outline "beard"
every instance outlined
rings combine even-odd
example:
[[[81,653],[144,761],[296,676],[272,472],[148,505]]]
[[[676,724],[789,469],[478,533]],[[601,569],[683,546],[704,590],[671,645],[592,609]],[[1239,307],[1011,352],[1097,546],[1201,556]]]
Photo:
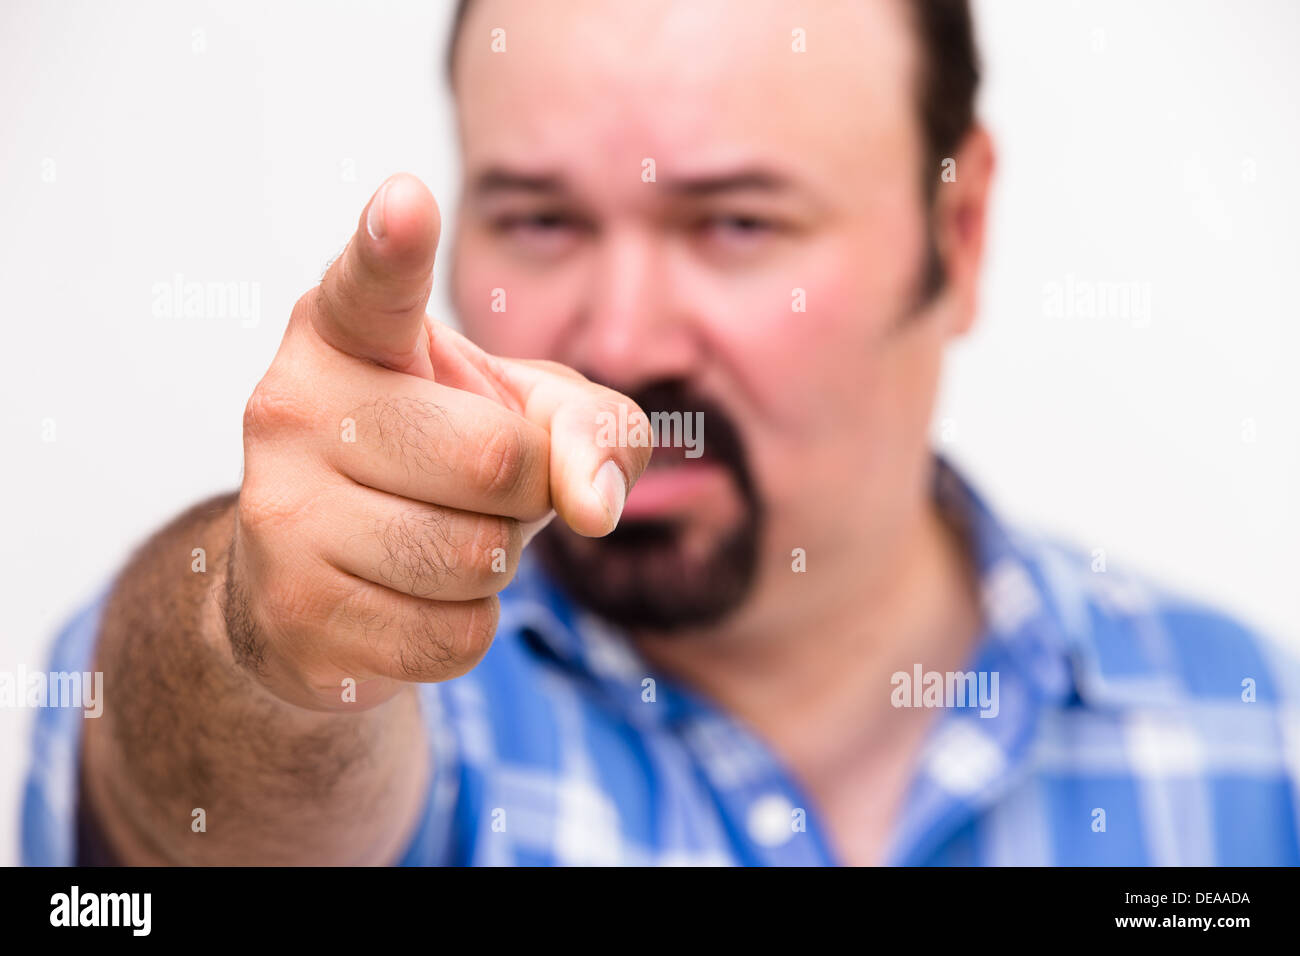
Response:
[[[658,382],[627,394],[649,415],[656,411],[701,414],[709,429],[708,442],[700,442],[703,453],[696,461],[723,468],[729,474],[741,505],[739,516],[727,527],[711,532],[707,541],[698,545],[690,536],[700,534],[685,518],[625,519],[604,538],[586,538],[553,521],[532,543],[552,580],[578,604],[623,629],[671,633],[715,624],[743,604],[754,586],[762,541],[763,510],[749,467],[741,434],[730,415],[717,403],[691,390],[682,379]],[[684,457],[682,448],[658,448],[654,456]]]

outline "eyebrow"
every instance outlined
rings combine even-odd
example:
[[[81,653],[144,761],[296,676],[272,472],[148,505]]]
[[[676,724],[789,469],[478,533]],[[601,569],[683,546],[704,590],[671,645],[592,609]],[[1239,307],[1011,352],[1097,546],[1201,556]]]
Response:
[[[791,191],[794,185],[786,176],[759,167],[718,174],[665,180],[666,188],[677,195],[694,198],[705,198],[722,194],[745,191],[779,193]],[[564,178],[554,174],[534,174],[511,170],[503,167],[489,167],[477,176],[472,185],[472,192],[481,197],[497,193],[522,192],[533,194],[561,194],[568,191]]]
[[[714,175],[676,179],[667,181],[668,188],[681,195],[699,198],[740,191],[759,191],[777,193],[789,191],[794,186],[789,179],[777,173],[759,168],[755,168]]]
[[[498,167],[490,167],[477,176],[472,185],[472,191],[479,196],[505,192],[552,193],[561,193],[567,191],[562,177],[548,174],[529,174]]]

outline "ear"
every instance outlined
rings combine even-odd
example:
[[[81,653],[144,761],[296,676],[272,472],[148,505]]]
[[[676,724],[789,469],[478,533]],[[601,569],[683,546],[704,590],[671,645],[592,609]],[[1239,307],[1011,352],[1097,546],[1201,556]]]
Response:
[[[992,140],[985,128],[977,124],[966,136],[951,163],[945,163],[935,194],[934,227],[938,252],[943,262],[947,293],[953,305],[951,334],[960,335],[969,331],[975,317],[990,190],[995,164],[995,153]]]

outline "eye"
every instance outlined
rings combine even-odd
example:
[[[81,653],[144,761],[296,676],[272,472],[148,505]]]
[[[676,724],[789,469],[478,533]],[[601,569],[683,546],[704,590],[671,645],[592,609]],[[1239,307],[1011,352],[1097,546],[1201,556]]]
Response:
[[[700,241],[717,251],[731,254],[747,252],[762,247],[766,240],[778,231],[778,225],[773,221],[759,216],[743,214],[728,214],[707,217],[697,222],[695,230]]]
[[[767,220],[761,219],[757,216],[718,216],[718,225],[726,229],[731,229],[741,233],[756,233],[771,227]]]
[[[564,252],[577,240],[585,227],[584,223],[571,215],[557,210],[544,210],[536,212],[504,214],[491,220],[492,232],[517,246],[523,252],[531,255],[552,256]]]
[[[576,228],[576,223],[566,213],[545,211],[526,214],[507,214],[496,219],[493,224],[494,231],[518,234],[539,233],[543,234],[559,232],[565,229]]]
[[[543,213],[525,219],[523,224],[528,227],[546,231],[569,227],[573,225],[572,221],[565,214],[553,213]]]

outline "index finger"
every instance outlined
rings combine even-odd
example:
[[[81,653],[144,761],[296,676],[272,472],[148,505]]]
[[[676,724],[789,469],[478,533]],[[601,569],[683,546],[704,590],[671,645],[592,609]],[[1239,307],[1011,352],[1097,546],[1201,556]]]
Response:
[[[425,309],[432,286],[432,275],[440,229],[440,214],[433,196],[419,179],[409,174],[397,174],[385,181],[362,212],[355,234],[321,281],[311,311],[311,326],[332,348],[392,369],[432,379]]]
[[[496,359],[497,373],[517,397],[523,417],[547,430],[550,442],[550,492],[554,509],[569,527],[585,536],[604,536],[617,525],[629,491],[647,467],[652,451],[648,417],[633,401],[620,393],[591,382],[570,369],[547,362],[512,359]],[[635,437],[643,433],[647,437],[643,443]],[[625,432],[629,440],[620,440]]]

